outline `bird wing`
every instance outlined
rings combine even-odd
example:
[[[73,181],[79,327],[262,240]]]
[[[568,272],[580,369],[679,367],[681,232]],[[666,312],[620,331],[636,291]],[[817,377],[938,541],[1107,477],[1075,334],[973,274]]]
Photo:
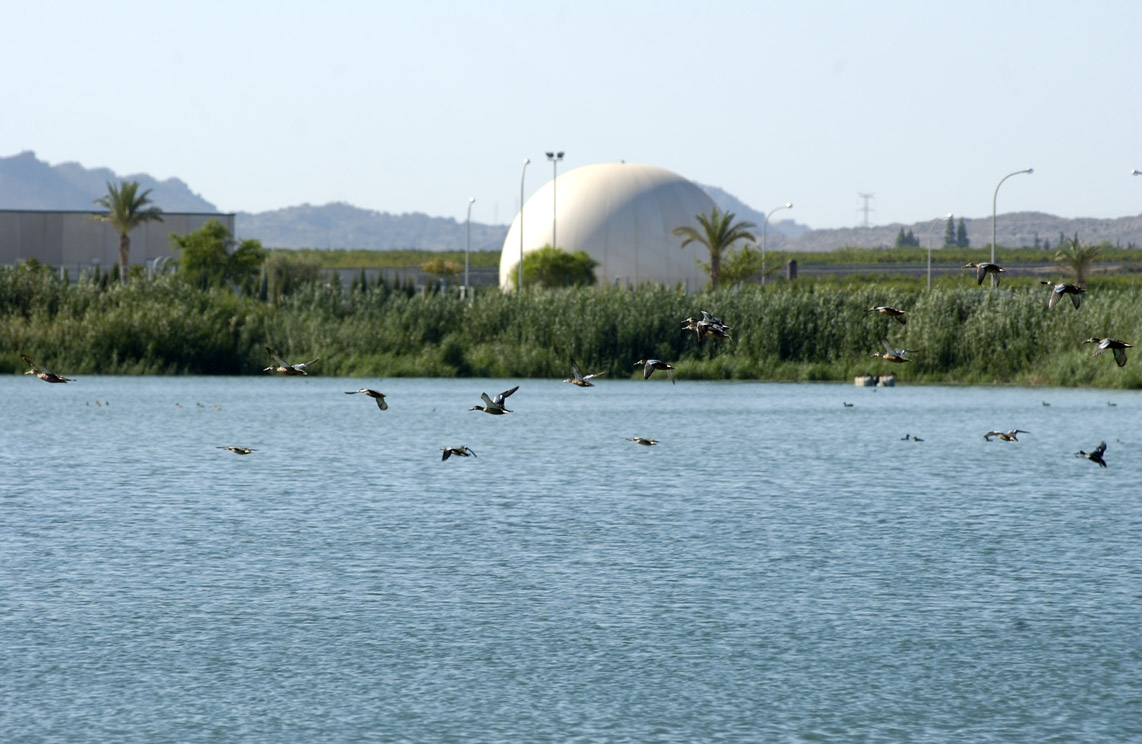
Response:
[[[518,390],[520,386],[516,386],[502,393],[501,393],[495,397],[494,402],[497,406],[503,407],[504,400]]]
[[[1000,435],[1003,433],[998,431],[993,430],[988,432],[984,435],[985,440],[990,441],[991,437]]]
[[[307,362],[296,365],[293,366],[298,369],[304,369],[311,365],[312,365],[319,361],[320,358],[316,358]]]
[[[35,370],[40,373],[46,374],[50,376],[55,376],[55,373],[42,366],[42,365],[25,355],[21,354],[21,359],[31,366]]]
[[[472,456],[475,457],[477,456],[475,452],[474,451],[470,449],[465,447],[464,450]]]
[[[654,370],[654,360],[647,360],[644,364],[644,380],[649,378]]]
[[[1077,309],[1081,306],[1082,294],[1077,292],[1071,294],[1071,300],[1075,308]]]
[[[496,403],[488,396],[486,392],[481,393],[481,397],[487,407],[494,408],[499,408],[503,407]]]
[[[1049,309],[1053,309],[1056,305],[1062,293],[1061,291],[1061,287],[1057,286],[1050,291],[1048,299],[1048,305]]]
[[[1099,445],[1091,454],[1096,455],[1101,458],[1105,452],[1107,446],[1104,440]]]
[[[582,378],[585,381],[599,377],[603,376],[607,373],[605,371],[603,372],[595,373],[587,375]]]
[[[987,269],[984,265],[980,265],[976,267],[977,277],[977,285],[981,285],[987,273]]]
[[[572,358],[571,363],[571,370],[573,378],[577,380],[583,380],[580,369],[575,361]]]
[[[293,366],[288,363],[275,351],[271,348],[267,346],[266,349],[267,353],[277,362],[279,366],[286,367]]]
[[[886,339],[882,341],[884,347],[888,353],[894,356],[900,356],[901,350],[894,349]]]
[[[676,384],[675,374],[673,368],[667,367],[665,371],[672,384]]]
[[[1119,367],[1123,367],[1127,361],[1127,357],[1124,349],[1120,348],[1114,348],[1113,351],[1114,357],[1116,362]]]
[[[375,398],[378,408],[382,411],[387,410],[388,406],[387,402],[385,401],[383,396]]]
[[[452,453],[450,448],[442,448],[442,461],[446,460],[450,457]]]

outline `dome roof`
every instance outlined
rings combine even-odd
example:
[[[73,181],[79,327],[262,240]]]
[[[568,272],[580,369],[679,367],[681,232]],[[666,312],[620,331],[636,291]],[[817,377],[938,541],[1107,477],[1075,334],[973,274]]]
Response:
[[[594,270],[601,284],[637,285],[647,281],[671,285],[682,282],[691,292],[704,287],[708,279],[694,260],[709,261],[707,248],[693,243],[680,250],[682,239],[670,234],[677,226],[697,226],[695,215],[710,212],[715,203],[699,186],[670,171],[650,165],[614,163],[583,166],[558,175],[557,182],[549,181],[528,200],[512,224],[503,245],[500,268],[500,287],[510,289],[509,273],[517,270],[521,247],[521,216],[523,220],[523,253],[530,252],[552,242],[554,202],[557,198],[555,230],[559,248],[585,251],[600,264]]]

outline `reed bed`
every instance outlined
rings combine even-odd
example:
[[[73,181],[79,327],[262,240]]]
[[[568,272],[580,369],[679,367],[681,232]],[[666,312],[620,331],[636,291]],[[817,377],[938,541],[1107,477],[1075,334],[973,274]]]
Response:
[[[445,293],[414,296],[382,286],[345,289],[310,283],[273,304],[220,288],[201,290],[167,277],[123,286],[86,281],[70,286],[47,272],[19,267],[0,269],[0,372],[23,372],[22,352],[63,374],[259,374],[268,361],[264,346],[272,346],[293,362],[319,357],[318,374],[366,377],[433,376],[564,377],[574,357],[587,372],[605,371],[610,379],[638,377],[635,360],[655,357],[675,364],[680,379],[849,380],[856,375],[894,373],[900,381],[1142,388],[1142,350],[1120,369],[1109,355],[1093,358],[1084,338],[1109,336],[1142,344],[1141,289],[1137,283],[1092,285],[1080,310],[1065,300],[1049,311],[1044,287],[1028,282],[995,291],[978,287],[967,277],[957,286],[943,281],[929,293],[911,283],[868,280],[843,284],[788,283],[696,295],[661,286],[627,290],[567,289],[520,293],[481,292],[467,301]],[[732,340],[698,339],[681,330],[682,320],[705,309],[731,325]],[[895,365],[873,357],[886,338],[896,348],[915,349],[911,363]],[[909,311],[906,326],[867,310],[874,305],[892,305]]]

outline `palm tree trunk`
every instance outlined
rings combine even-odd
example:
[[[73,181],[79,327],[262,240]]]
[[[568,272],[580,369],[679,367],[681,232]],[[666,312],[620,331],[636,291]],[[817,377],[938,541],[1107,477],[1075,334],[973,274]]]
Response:
[[[120,273],[121,283],[126,284],[128,277],[128,266],[130,246],[130,239],[129,234],[121,231],[119,239],[119,253]]]
[[[718,251],[710,251],[710,268],[711,290],[717,290],[720,277],[720,265],[721,253]]]

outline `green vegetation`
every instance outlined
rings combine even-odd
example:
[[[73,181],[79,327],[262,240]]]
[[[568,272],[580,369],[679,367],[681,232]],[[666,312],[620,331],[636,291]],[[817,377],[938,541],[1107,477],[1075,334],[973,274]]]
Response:
[[[700,225],[700,229],[689,226],[680,226],[673,229],[672,234],[684,238],[681,249],[694,242],[706,247],[709,253],[709,263],[703,265],[710,277],[710,288],[716,290],[720,285],[722,256],[739,240],[746,240],[756,244],[757,238],[748,231],[756,226],[748,221],[736,222],[734,212],[723,212],[715,205],[709,215],[698,214],[694,216]]]
[[[674,362],[682,379],[851,380],[855,375],[893,373],[903,382],[984,383],[1142,388],[1142,350],[1120,369],[1107,357],[1092,358],[1082,339],[1109,336],[1142,345],[1142,285],[1125,277],[1090,276],[1086,301],[1077,312],[1066,303],[1048,312],[1045,292],[1035,279],[1018,280],[998,291],[977,288],[971,278],[946,277],[930,293],[904,282],[850,277],[817,283],[779,282],[767,286],[689,296],[676,289],[646,286],[638,291],[584,288],[502,293],[497,290],[478,292],[470,303],[448,292],[420,294],[384,284],[354,283],[349,290],[312,278],[279,288],[276,303],[221,287],[200,288],[168,274],[153,281],[103,285],[88,274],[70,287],[47,267],[28,264],[0,269],[0,372],[22,372],[20,352],[36,358],[62,374],[261,374],[268,344],[290,358],[322,356],[319,374],[381,377],[424,376],[562,377],[571,358],[614,379],[635,377],[634,360],[647,356]],[[697,342],[694,334],[681,331],[680,320],[706,308],[733,325],[733,340]],[[911,364],[893,365],[870,357],[884,339],[917,351]],[[882,303],[909,311],[906,327],[866,310]]]
[[[596,284],[594,269],[598,264],[587,252],[580,250],[570,252],[548,245],[525,254],[523,261],[523,280],[525,288],[554,288],[588,286]],[[507,272],[513,287],[518,287],[519,262]]]
[[[256,240],[235,241],[227,228],[214,218],[198,229],[181,236],[171,235],[171,249],[178,251],[178,275],[180,279],[203,286],[221,286],[232,282],[248,291],[259,274],[266,257],[260,242]]]
[[[270,255],[283,255],[312,260],[321,269],[384,269],[405,268],[419,266],[436,258],[464,266],[465,251],[393,250],[287,250],[277,249],[268,251]],[[501,251],[471,251],[469,255],[469,265],[471,269],[499,268]]]
[[[1083,245],[1076,234],[1072,239],[1066,241],[1055,253],[1054,260],[1059,266],[1073,273],[1075,277],[1075,283],[1080,286],[1085,286],[1086,276],[1093,264],[1101,258],[1101,245]]]
[[[127,283],[130,245],[130,232],[143,223],[150,221],[162,221],[162,210],[154,206],[147,206],[150,202],[149,196],[151,189],[138,194],[138,181],[124,181],[118,187],[110,182],[106,183],[108,193],[94,201],[95,205],[100,206],[108,211],[104,214],[96,214],[92,217],[97,221],[108,223],[119,232],[120,275],[122,282]]]

